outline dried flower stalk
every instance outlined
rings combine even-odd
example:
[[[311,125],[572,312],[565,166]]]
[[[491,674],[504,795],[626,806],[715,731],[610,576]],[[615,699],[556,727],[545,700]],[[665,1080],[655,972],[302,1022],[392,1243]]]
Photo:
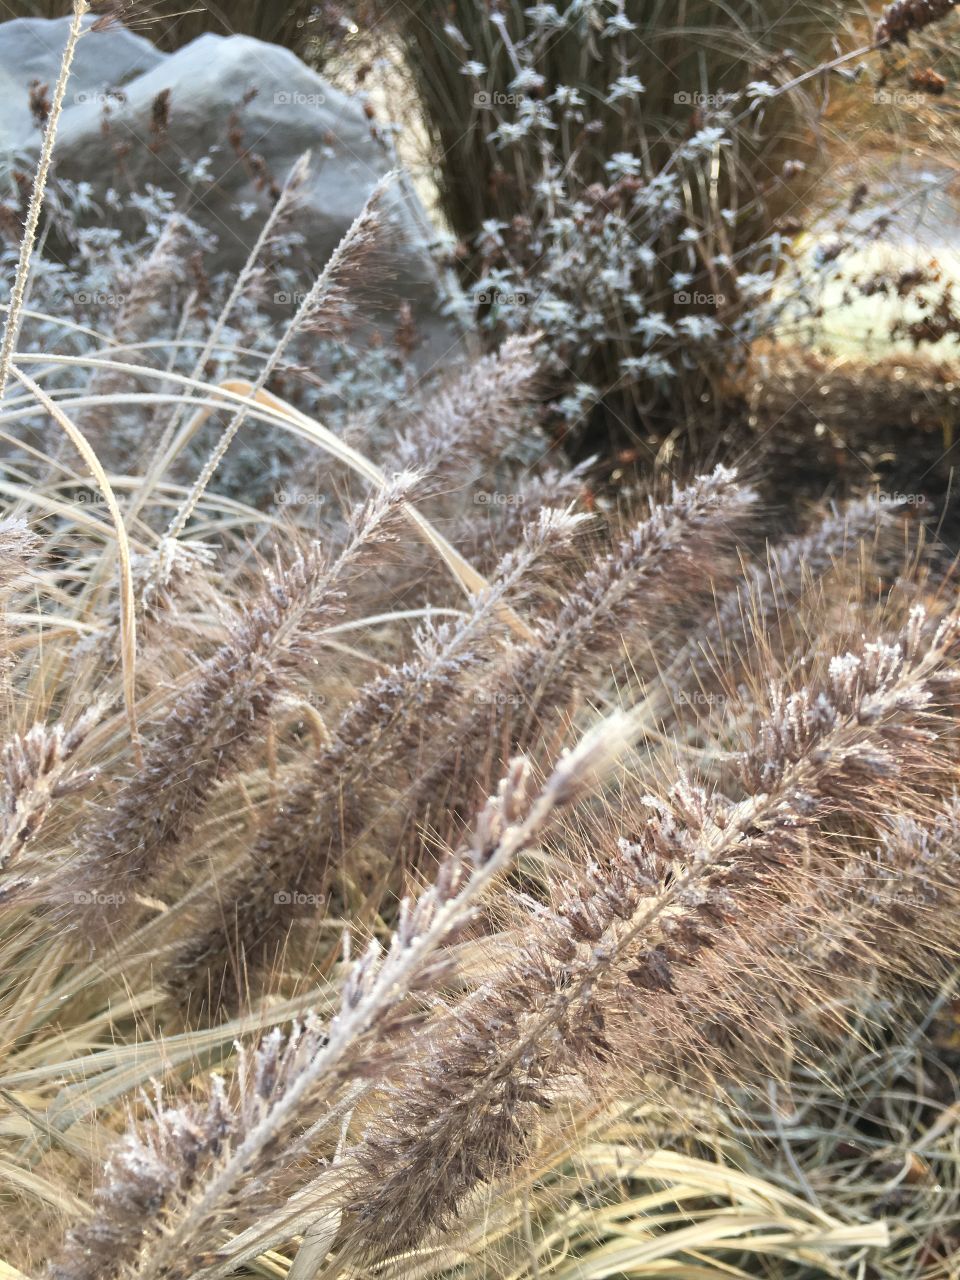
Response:
[[[519,547],[503,559],[489,589],[476,598],[462,621],[422,631],[415,656],[363,686],[340,720],[332,738],[280,800],[275,814],[258,836],[244,870],[218,891],[219,902],[205,910],[193,924],[190,939],[171,964],[171,988],[180,1000],[209,998],[214,1005],[236,1005],[241,993],[238,979],[247,964],[259,968],[270,962],[298,914],[315,915],[328,890],[329,876],[374,807],[365,801],[372,787],[416,759],[420,742],[442,722],[446,705],[456,696],[465,671],[489,653],[488,635],[496,623],[499,606],[519,589],[537,567],[567,543],[586,517],[546,510],[528,528]]]
[[[452,733],[446,736],[417,790],[423,805],[432,805],[437,795],[446,795],[457,774],[469,780],[480,772],[480,760],[493,744],[507,743],[506,750],[526,750],[596,676],[618,657],[626,637],[650,620],[656,610],[692,589],[700,562],[749,511],[756,494],[738,482],[734,471],[720,467],[684,487],[676,486],[669,501],[651,507],[650,512],[613,551],[601,557],[568,591],[558,614],[543,625],[534,641],[519,647],[491,673],[478,698],[463,712]]]
[[[30,838],[39,830],[52,803],[62,797],[84,789],[96,776],[96,769],[68,772],[73,758],[102,713],[102,706],[92,706],[68,730],[62,723],[49,726],[37,723],[24,734],[18,735],[4,745],[1,756],[4,787],[0,820],[0,870],[16,862]]]
[[[897,777],[909,786],[944,770],[931,745],[938,700],[957,680],[950,666],[960,650],[960,618],[929,629],[919,609],[894,643],[877,642],[833,660],[824,682],[789,693],[776,689],[772,708],[739,761],[746,797],[731,801],[682,782],[666,800],[650,800],[653,812],[637,842],[622,841],[615,857],[588,867],[552,910],[531,901],[528,919],[517,935],[516,954],[475,993],[449,1009],[432,1037],[419,1031],[409,1064],[391,1074],[389,1096],[352,1155],[359,1169],[354,1202],[357,1247],[373,1258],[422,1243],[477,1187],[523,1159],[540,1113],[577,1077],[591,1079],[618,1059],[613,1024],[628,1022],[627,1056],[619,1065],[661,1069],[685,1038],[643,1034],[644,1020],[663,1021],[663,1002],[683,995],[687,975],[724,930],[750,922],[744,893],[757,900],[775,922],[809,848],[810,827],[829,820],[840,802],[864,808],[865,794],[878,803],[887,779]]]
[[[389,487],[379,491],[357,514],[348,543],[331,565],[314,548],[300,554],[288,565],[279,564],[265,576],[262,592],[233,628],[230,637],[202,667],[154,730],[145,746],[143,765],[121,783],[113,802],[84,834],[85,855],[71,871],[66,899],[88,908],[92,899],[110,898],[112,905],[123,906],[165,867],[199,815],[212,790],[244,759],[289,676],[291,667],[310,649],[311,637],[343,613],[342,590],[350,575],[394,537],[401,510],[417,477],[401,472]]]
[[[182,1280],[202,1276],[210,1259],[197,1250],[212,1228],[234,1228],[256,1214],[276,1170],[297,1155],[296,1133],[301,1112],[310,1097],[333,1091],[371,1048],[371,1035],[388,1036],[410,991],[437,981],[434,954],[468,920],[479,897],[538,835],[557,809],[579,800],[626,746],[626,721],[619,715],[602,724],[560,762],[542,787],[536,787],[527,762],[516,760],[485,807],[465,848],[445,859],[433,884],[415,903],[402,903],[397,928],[384,955],[374,943],[352,967],[344,984],[340,1010],[326,1027],[311,1018],[285,1040],[275,1031],[255,1053],[241,1051],[232,1105],[224,1106],[222,1089],[214,1076],[204,1104],[168,1112],[158,1100],[143,1131],[131,1131],[108,1166],[95,1197],[94,1215],[69,1233],[63,1249],[44,1274],[50,1280],[111,1280],[119,1275],[142,1280]]]

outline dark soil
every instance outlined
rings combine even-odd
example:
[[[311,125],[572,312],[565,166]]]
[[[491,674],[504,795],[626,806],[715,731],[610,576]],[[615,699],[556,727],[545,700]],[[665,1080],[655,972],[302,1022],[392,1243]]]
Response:
[[[877,490],[910,519],[922,520],[944,559],[960,554],[960,478],[954,475],[960,461],[960,367],[914,359],[890,359],[873,366],[848,361],[841,364],[808,354],[777,353],[766,358],[767,373],[757,371],[736,396],[726,401],[717,430],[708,432],[703,423],[691,424],[691,431],[674,433],[678,442],[666,449],[662,440],[612,453],[601,465],[602,477],[613,487],[649,476],[652,467],[682,474],[713,460],[737,463],[759,489],[776,525],[785,533],[803,524],[812,504],[844,499]]]

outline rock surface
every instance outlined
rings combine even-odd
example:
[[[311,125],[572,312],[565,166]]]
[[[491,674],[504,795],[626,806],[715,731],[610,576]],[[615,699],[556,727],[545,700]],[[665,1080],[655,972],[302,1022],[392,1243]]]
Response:
[[[246,258],[270,207],[272,195],[303,151],[311,151],[311,165],[294,229],[303,236],[304,288],[311,282],[381,176],[395,164],[392,155],[373,135],[361,101],[337,91],[288,50],[245,36],[203,35],[173,54],[163,54],[143,38],[119,28],[85,32],[79,43],[54,151],[57,176],[93,183],[95,200],[112,187],[121,193],[151,185],[174,194],[177,208],[217,236],[208,269],[235,271]],[[393,184],[385,210],[393,229],[388,281],[378,289],[384,304],[408,300],[426,342],[423,355],[434,360],[459,339],[454,325],[439,314],[437,273],[424,245],[431,232],[425,212],[407,182]],[[0,164],[37,151],[41,133],[28,108],[30,81],[49,82],[51,97],[70,20],[20,19],[0,24],[0,88],[5,96],[4,125],[0,137]]]
[[[30,113],[28,98],[30,84],[35,80],[48,85],[52,97],[71,20],[20,18],[0,24],[0,100],[4,104],[0,116],[0,153],[37,144],[39,131]],[[97,96],[112,88],[121,88],[136,76],[152,69],[168,57],[147,40],[119,26],[90,34],[79,41],[73,63],[65,106]],[[89,18],[84,25],[91,26],[95,19]]]

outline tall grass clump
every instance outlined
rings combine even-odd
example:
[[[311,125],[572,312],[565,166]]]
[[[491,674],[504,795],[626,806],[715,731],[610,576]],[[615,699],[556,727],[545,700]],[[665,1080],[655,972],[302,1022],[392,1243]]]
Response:
[[[831,164],[825,153],[827,104],[843,93],[844,81],[830,74],[834,60],[842,71],[871,45],[856,41],[863,8],[818,0],[756,4],[683,3],[448,5],[426,0],[396,7],[373,0],[356,40],[363,46],[387,30],[386,57],[397,41],[431,138],[440,202],[454,235],[450,261],[460,270],[468,302],[493,340],[535,326],[550,339],[556,432],[654,446],[681,423],[693,431],[706,406],[721,404],[753,338],[776,327],[779,309],[770,302],[773,283],[791,268],[791,245],[818,219],[814,179]],[[787,293],[808,292],[813,311],[816,290],[797,277]]]
[[[383,245],[378,187],[292,318],[270,316],[258,291],[260,257],[295,209],[297,166],[238,280],[213,282],[203,309],[168,282],[177,265],[160,228],[115,264],[141,274],[150,308],[176,308],[140,347],[130,309],[92,342],[71,317],[42,309],[44,265],[27,219],[7,308],[0,560],[0,1272],[33,1280],[218,1280],[230,1276],[568,1276],[628,1274],[927,1277],[960,1264],[954,1078],[932,1030],[949,1004],[960,935],[959,616],[953,572],[880,494],[807,512],[805,529],[785,538],[745,467],[719,463],[651,482],[641,501],[608,504],[537,427],[550,347],[529,333],[393,396],[330,425],[309,396],[283,397],[276,379],[356,301]],[[251,499],[235,464],[290,438],[297,457]],[[237,316],[246,315],[260,345],[239,340]],[[840,1142],[830,1118],[849,1099]]]

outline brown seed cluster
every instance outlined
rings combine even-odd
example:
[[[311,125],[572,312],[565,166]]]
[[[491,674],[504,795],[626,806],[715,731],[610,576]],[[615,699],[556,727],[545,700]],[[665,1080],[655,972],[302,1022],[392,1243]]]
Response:
[[[875,39],[878,44],[900,43],[907,44],[911,33],[916,33],[947,16],[956,5],[956,0],[898,0],[887,7],[875,29]]]

